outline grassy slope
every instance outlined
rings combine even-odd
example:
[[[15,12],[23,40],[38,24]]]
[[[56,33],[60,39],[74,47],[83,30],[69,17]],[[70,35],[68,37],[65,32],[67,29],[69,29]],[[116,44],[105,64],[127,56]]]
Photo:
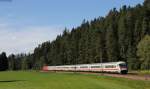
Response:
[[[92,75],[79,74],[65,73],[49,73],[31,72],[0,72],[0,89],[150,89],[150,82],[146,81],[138,81],[125,79],[108,77]]]

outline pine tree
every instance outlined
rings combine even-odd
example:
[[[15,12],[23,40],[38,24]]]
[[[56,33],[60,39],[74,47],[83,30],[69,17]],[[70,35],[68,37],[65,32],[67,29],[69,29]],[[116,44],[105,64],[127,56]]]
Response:
[[[110,11],[108,18],[108,25],[106,37],[106,46],[108,58],[109,61],[118,61],[119,60],[119,56],[118,41],[118,29],[117,31],[118,28],[117,23],[118,17],[118,13],[114,7],[113,11]]]
[[[120,60],[127,61],[127,55],[126,57],[127,49],[127,40],[126,42],[127,34],[127,29],[126,31],[127,27],[126,20],[124,16],[122,16],[119,21],[118,26],[119,24],[118,29],[118,34],[119,40],[118,38],[119,46],[120,51],[119,49],[120,53]]]
[[[8,60],[5,52],[1,52],[3,53],[0,55],[0,71],[3,71],[8,69]]]
[[[137,55],[139,56],[141,61],[142,61],[142,65],[141,68],[144,69],[150,69],[150,36],[148,35],[147,35],[139,42],[138,47]]]

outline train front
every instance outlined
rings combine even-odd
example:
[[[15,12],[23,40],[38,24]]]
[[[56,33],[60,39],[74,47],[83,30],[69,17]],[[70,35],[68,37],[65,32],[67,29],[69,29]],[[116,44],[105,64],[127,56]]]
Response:
[[[128,68],[126,63],[125,62],[121,62],[120,64],[119,62],[120,73],[123,74],[127,74],[128,72]]]

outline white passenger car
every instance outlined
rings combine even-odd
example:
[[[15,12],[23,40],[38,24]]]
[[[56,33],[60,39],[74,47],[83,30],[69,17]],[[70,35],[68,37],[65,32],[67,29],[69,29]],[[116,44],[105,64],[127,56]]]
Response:
[[[128,70],[127,65],[125,62],[121,61],[119,62],[115,62],[101,63],[88,64],[84,64],[70,65],[55,66],[44,66],[43,69],[45,71],[80,71],[95,72],[109,72],[114,73],[127,74]]]

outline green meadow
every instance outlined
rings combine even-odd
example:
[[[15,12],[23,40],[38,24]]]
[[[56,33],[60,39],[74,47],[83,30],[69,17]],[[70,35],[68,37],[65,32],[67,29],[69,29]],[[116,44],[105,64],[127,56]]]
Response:
[[[121,78],[116,78],[104,76],[100,76],[92,74],[88,74],[70,73],[51,73],[33,72],[24,72],[21,71],[17,72],[0,72],[0,89],[150,89],[150,81],[133,80]]]

